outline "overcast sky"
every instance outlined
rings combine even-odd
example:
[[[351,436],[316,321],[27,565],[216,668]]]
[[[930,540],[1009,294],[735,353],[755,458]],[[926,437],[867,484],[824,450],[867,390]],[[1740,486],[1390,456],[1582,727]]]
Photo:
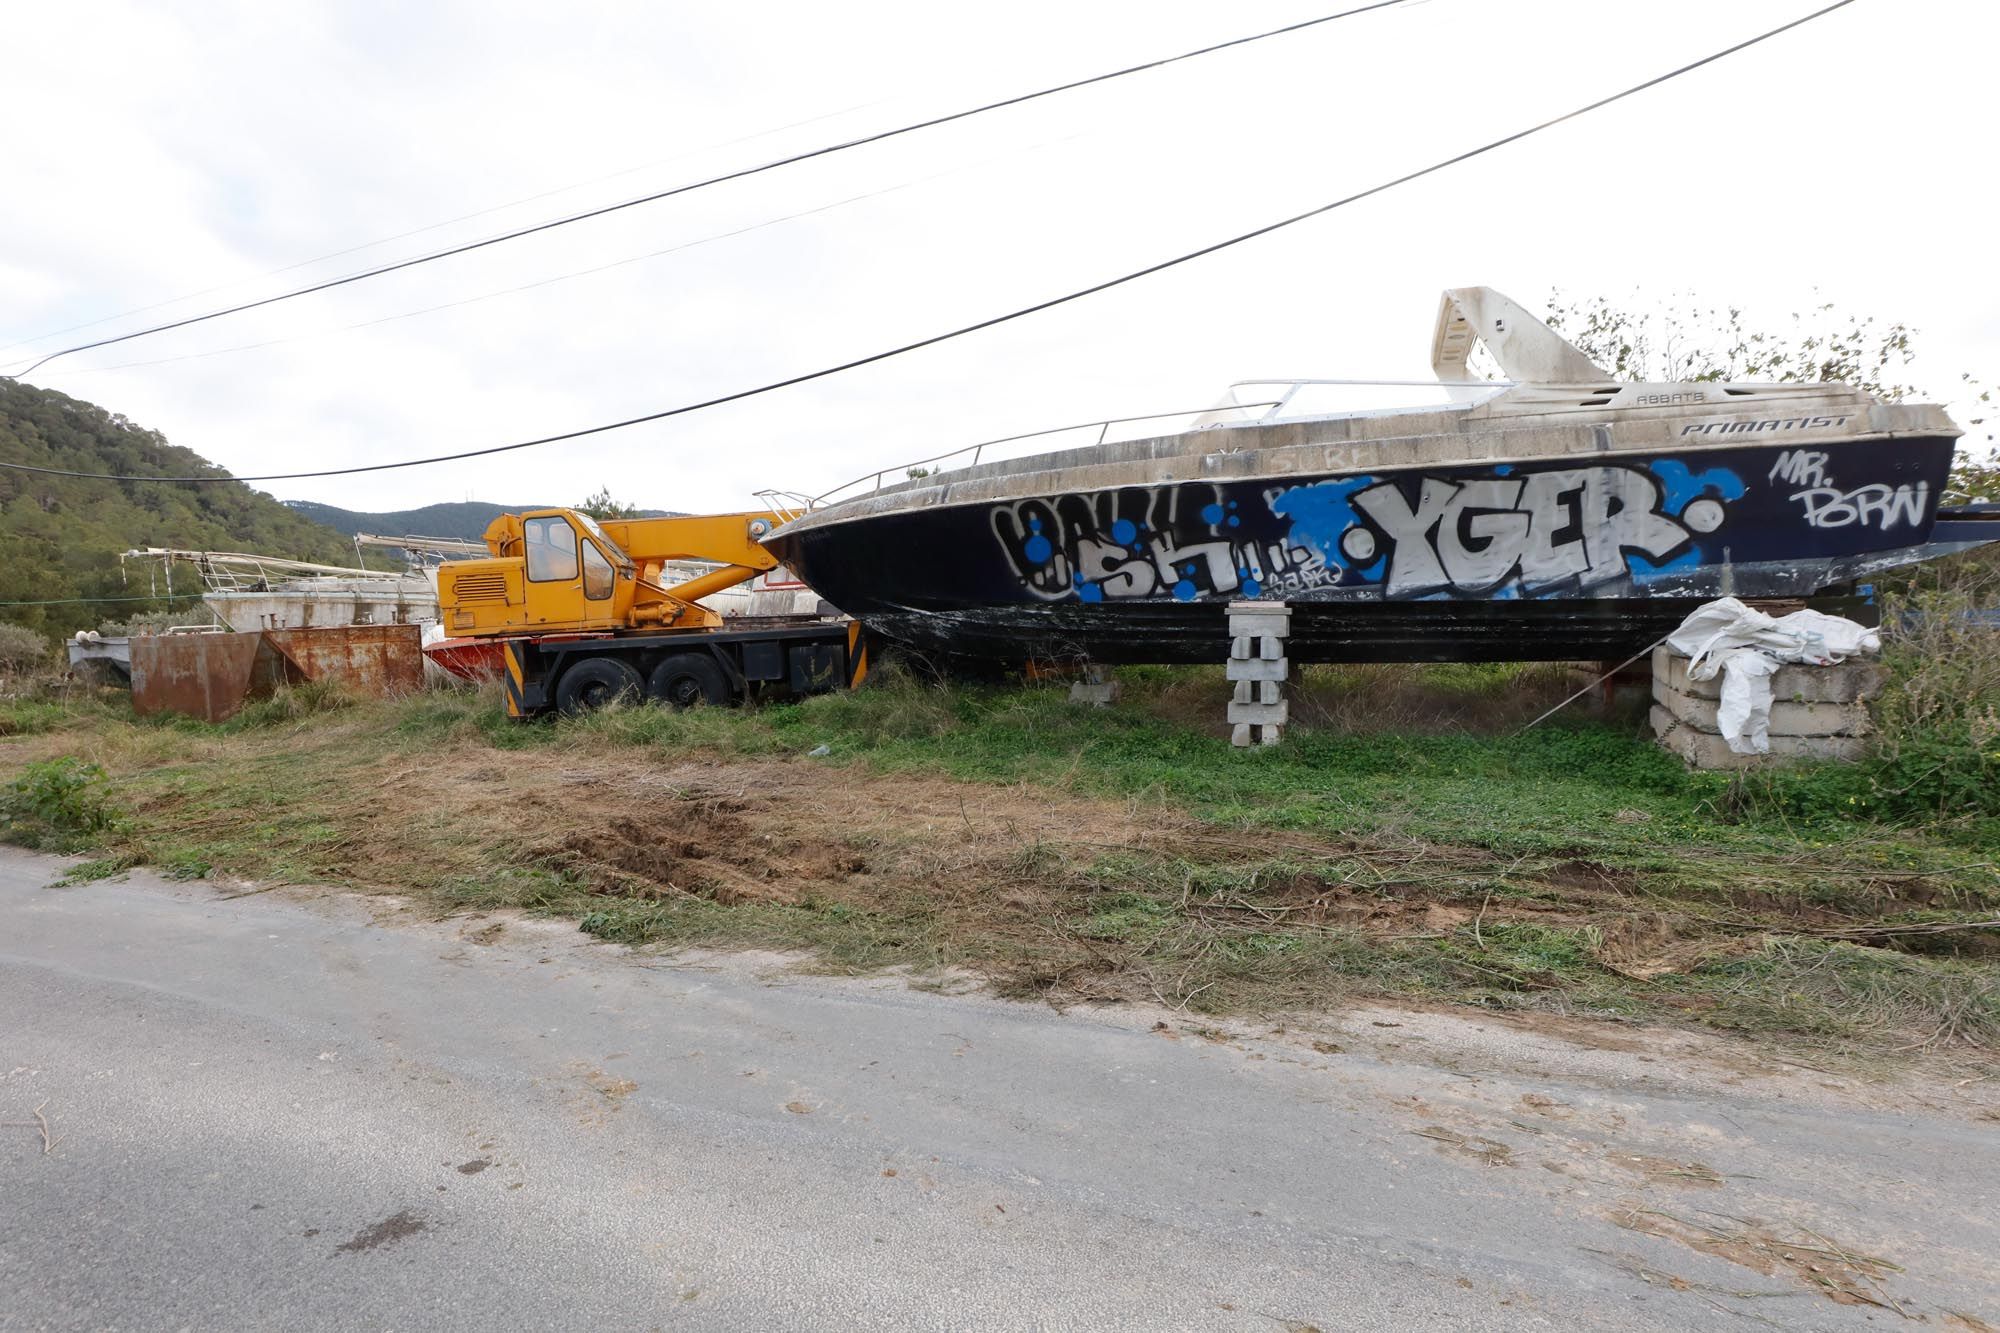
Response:
[[[29,378],[125,415],[241,474],[376,462],[529,438],[658,410],[835,363],[1056,295],[1324,202],[1588,101],[1805,12],[1811,0],[1423,0],[678,198],[248,314],[62,359]],[[2000,312],[1991,275],[1992,52],[2000,47],[2000,7],[1943,0],[1863,0],[1806,28],[1515,147],[1133,286],[843,376],[693,416],[486,460],[267,486],[276,495],[379,510],[447,500],[570,503],[602,485],[634,504],[688,510],[744,508],[764,486],[816,493],[857,474],[978,440],[1072,421],[1203,406],[1232,380],[1273,376],[1423,377],[1440,288],[1492,284],[1540,311],[1553,289],[1644,305],[1688,292],[1774,327],[1814,300],[1920,329],[1915,379],[1949,402],[1961,372],[2000,372]],[[986,100],[1331,11],[1340,0],[806,4],[216,2],[47,4],[10,0],[0,110],[8,129],[0,226],[0,344],[214,289],[134,317],[0,352],[1,361],[213,307]]]

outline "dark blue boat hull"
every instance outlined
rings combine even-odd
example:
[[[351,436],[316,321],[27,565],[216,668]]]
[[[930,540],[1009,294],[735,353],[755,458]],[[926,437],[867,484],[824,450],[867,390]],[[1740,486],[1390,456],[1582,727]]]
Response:
[[[1552,660],[1629,656],[1671,629],[1695,606],[1716,596],[1795,599],[1845,614],[1867,613],[1851,589],[1874,574],[1917,558],[1931,537],[1954,443],[1946,436],[1842,443],[1826,449],[1762,447],[1400,470],[1337,476],[1170,482],[990,503],[939,503],[842,519],[837,508],[766,543],[809,585],[879,634],[940,658],[995,662],[1080,658],[1103,662],[1212,662],[1226,657],[1225,605],[1233,600],[1283,600],[1293,607],[1291,655],[1299,661]]]

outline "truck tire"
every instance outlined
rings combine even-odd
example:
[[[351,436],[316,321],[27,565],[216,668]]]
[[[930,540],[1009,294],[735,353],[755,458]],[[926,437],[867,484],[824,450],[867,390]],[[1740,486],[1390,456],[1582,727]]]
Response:
[[[684,709],[698,702],[719,706],[732,702],[732,692],[722,670],[710,655],[696,653],[683,653],[670,656],[655,666],[648,680],[648,695],[651,700],[678,709]]]
[[[643,695],[643,682],[635,668],[615,658],[591,658],[576,663],[567,669],[557,681],[554,694],[556,706],[565,715],[579,715],[618,701],[637,702]]]

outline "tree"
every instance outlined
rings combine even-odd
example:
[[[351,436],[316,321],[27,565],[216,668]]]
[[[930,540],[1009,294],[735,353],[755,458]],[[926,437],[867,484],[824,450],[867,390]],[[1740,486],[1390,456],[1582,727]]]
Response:
[[[1671,302],[1639,314],[1599,297],[1576,301],[1551,292],[1547,323],[1619,379],[1676,382],[1753,381],[1778,382],[1841,382],[1891,402],[1931,396],[1901,377],[1917,357],[1914,330],[1902,322],[1880,326],[1872,316],[1842,315],[1831,302],[1791,313],[1791,329],[1777,333],[1748,327],[1741,308]],[[1996,436],[1987,414],[1994,391],[1969,373],[1962,373],[1953,395],[1962,402],[1969,398],[1977,413],[1958,422],[1965,430],[1944,499],[1947,504],[2000,499],[2000,455],[1995,451]]]
[[[601,488],[576,506],[578,511],[598,520],[634,518],[640,516],[640,510],[636,507],[623,504],[613,499],[607,487]]]

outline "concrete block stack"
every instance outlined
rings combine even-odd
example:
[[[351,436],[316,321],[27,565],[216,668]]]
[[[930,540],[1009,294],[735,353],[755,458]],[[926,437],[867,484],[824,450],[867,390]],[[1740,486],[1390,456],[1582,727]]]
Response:
[[[1769,755],[1735,753],[1721,734],[1717,718],[1722,679],[1696,680],[1689,675],[1689,659],[1664,645],[1654,649],[1651,723],[1661,744],[1697,769],[1740,770],[1773,760],[1809,758],[1853,760],[1865,753],[1869,728],[1867,701],[1879,695],[1887,676],[1878,663],[1856,660],[1833,666],[1785,665],[1771,677],[1773,700],[1768,729]]]
[[[1234,746],[1277,745],[1288,718],[1288,704],[1284,692],[1290,668],[1284,645],[1289,632],[1290,610],[1285,603],[1254,601],[1230,602],[1227,613],[1231,645],[1226,674],[1235,691],[1227,713]]]
[[[1069,699],[1073,703],[1096,707],[1108,707],[1117,702],[1122,693],[1122,686],[1110,673],[1108,668],[1095,664],[1084,667],[1084,678],[1071,684]]]

